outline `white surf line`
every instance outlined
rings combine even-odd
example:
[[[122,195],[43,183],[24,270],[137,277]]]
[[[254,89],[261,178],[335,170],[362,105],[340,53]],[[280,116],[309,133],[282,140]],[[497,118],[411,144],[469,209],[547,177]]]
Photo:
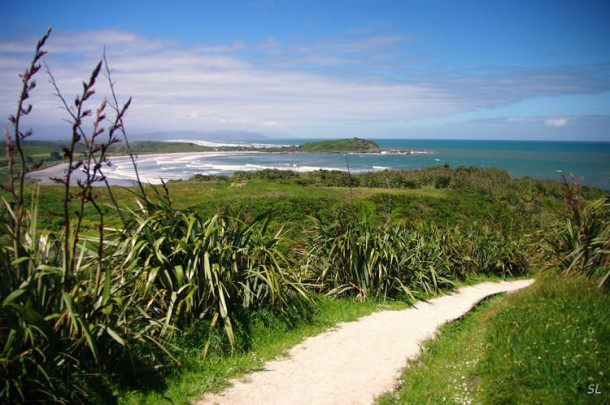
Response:
[[[488,282],[461,288],[456,292],[424,302],[418,302],[415,307],[404,310],[377,312],[353,322],[340,324],[335,329],[307,339],[290,350],[289,357],[268,362],[258,371],[232,382],[233,386],[218,394],[204,396],[196,405],[213,404],[342,404],[371,404],[376,397],[393,389],[408,359],[417,357],[420,351],[420,343],[433,336],[438,327],[465,314],[484,298],[494,294],[513,291],[529,286],[535,280],[518,280],[516,281]]]

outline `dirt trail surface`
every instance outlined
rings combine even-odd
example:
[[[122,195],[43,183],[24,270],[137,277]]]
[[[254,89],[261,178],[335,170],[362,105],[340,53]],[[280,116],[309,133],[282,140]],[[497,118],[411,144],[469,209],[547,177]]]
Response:
[[[232,381],[233,386],[218,394],[205,396],[197,405],[210,404],[342,404],[371,404],[377,396],[393,389],[408,359],[416,357],[420,350],[419,344],[424,340],[433,336],[438,327],[447,322],[459,318],[485,297],[498,293],[518,290],[531,284],[534,280],[519,280],[507,282],[488,282],[462,288],[454,293],[424,302],[418,302],[415,307],[406,310],[377,312],[353,322],[341,324],[335,329],[307,339],[290,350],[287,357],[266,363],[261,371],[254,372],[237,381]]]

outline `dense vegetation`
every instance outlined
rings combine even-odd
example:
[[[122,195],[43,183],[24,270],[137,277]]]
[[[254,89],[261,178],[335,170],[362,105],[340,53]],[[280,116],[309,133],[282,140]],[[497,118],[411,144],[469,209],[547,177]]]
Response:
[[[561,184],[526,179],[512,179],[504,170],[443,167],[406,172],[380,172],[353,176],[349,173],[322,171],[305,174],[270,170],[254,173],[237,173],[227,178],[203,176],[153,187],[140,184],[130,189],[105,186],[104,167],[112,150],[122,137],[127,155],[135,153],[124,132],[123,117],[130,104],[117,101],[106,60],[97,65],[71,107],[55,87],[73,126],[70,141],[61,152],[69,171],[55,180],[57,186],[39,188],[25,183],[25,174],[34,167],[26,157],[24,142],[32,133],[20,131],[20,120],[32,110],[24,104],[35,87],[32,77],[38,72],[47,35],[39,43],[31,65],[22,78],[23,88],[7,142],[6,174],[0,235],[0,381],[0,402],[116,402],[116,392],[131,388],[142,389],[174,377],[168,366],[190,362],[184,353],[223,354],[249,350],[262,319],[293,326],[312,320],[322,294],[369,300],[411,300],[451,289],[455,284],[477,277],[520,275],[548,260],[561,272],[585,274],[603,287],[608,285],[608,210],[601,191],[568,186],[563,219],[552,216],[566,191]],[[88,109],[102,67],[107,71],[110,101]],[[71,176],[78,170],[85,172],[84,180],[72,185]]]
[[[401,386],[393,393],[381,397],[379,403],[501,403],[572,404],[607,403],[610,386],[607,359],[610,355],[610,316],[607,310],[610,300],[607,289],[610,272],[608,198],[584,203],[578,184],[566,185],[566,196],[559,226],[539,245],[545,252],[546,272],[539,277],[534,286],[504,299],[494,299],[463,319],[443,327],[439,338],[425,342],[423,354],[406,369],[401,379]]]
[[[346,139],[322,141],[307,143],[305,143],[299,146],[298,150],[302,152],[336,153],[351,152],[378,152],[381,150],[378,144],[374,141],[357,138],[349,138],[351,139]]]

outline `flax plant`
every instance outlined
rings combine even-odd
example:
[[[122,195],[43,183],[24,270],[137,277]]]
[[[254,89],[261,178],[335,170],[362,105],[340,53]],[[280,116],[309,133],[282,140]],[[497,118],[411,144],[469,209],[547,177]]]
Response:
[[[593,280],[600,286],[610,286],[610,202],[607,198],[586,202],[582,197],[579,183],[573,178],[572,185],[563,177],[566,194],[564,201],[564,209],[561,215],[560,225],[556,233],[547,238],[547,251],[550,257],[550,268],[555,267],[566,274],[573,273],[581,274]]]
[[[408,300],[428,296],[453,287],[455,281],[482,274],[501,276],[518,275],[527,271],[528,265],[525,254],[525,245],[519,242],[511,242],[501,234],[483,229],[473,229],[465,233],[458,227],[437,227],[429,224],[417,223],[410,225],[403,222],[374,226],[365,211],[356,212],[347,210],[339,210],[334,221],[326,222],[319,218],[313,218],[314,230],[309,249],[307,265],[312,283],[321,291],[331,295],[354,295],[360,299],[375,298],[403,298]]]
[[[292,265],[282,252],[284,232],[269,233],[269,214],[247,222],[236,214],[224,212],[206,219],[191,211],[173,209],[167,187],[163,183],[163,193],[152,187],[156,202],[147,196],[141,183],[138,197],[144,201],[139,212],[119,209],[104,174],[110,147],[118,141],[116,134],[124,134],[123,120],[131,100],[119,107],[107,63],[106,72],[112,91],[111,104],[104,100],[94,108],[90,107],[103,61],[98,63],[73,103],[67,103],[48,67],[47,72],[71,124],[71,140],[62,151],[68,164],[64,175],[53,179],[63,190],[62,231],[57,233],[37,229],[38,192],[32,193],[32,204],[28,210],[23,199],[27,169],[20,144],[31,132],[23,134],[19,131],[20,118],[28,114],[32,107],[22,107],[34,87],[32,78],[38,69],[48,32],[38,44],[30,69],[22,77],[24,89],[18,103],[18,115],[11,118],[15,134],[7,136],[7,152],[10,165],[9,201],[3,199],[6,219],[0,227],[0,349],[0,402],[36,402],[76,403],[113,400],[96,396],[110,394],[102,389],[110,378],[119,378],[126,370],[116,371],[114,363],[131,355],[135,343],[160,350],[165,356],[132,360],[156,367],[175,357],[176,348],[167,343],[173,334],[189,327],[197,320],[222,325],[230,342],[234,343],[237,315],[264,305],[282,312],[288,304],[308,297],[292,275]],[[106,229],[104,211],[98,201],[100,184],[105,184],[114,208],[124,221],[121,229]],[[98,236],[84,236],[85,213],[89,206],[93,209],[94,229]],[[85,155],[79,158],[75,153],[78,144],[85,144]],[[106,113],[109,104],[113,118]]]
[[[198,319],[207,319],[214,328],[219,320],[225,330],[230,342],[234,342],[234,313],[263,306],[269,306],[282,310],[291,298],[308,298],[289,270],[290,264],[280,249],[284,236],[282,229],[274,234],[268,233],[269,213],[247,222],[232,213],[221,212],[208,219],[203,218],[195,212],[175,210],[166,202],[161,209],[150,212],[143,205],[140,212],[132,211],[133,224],[126,229],[116,230],[117,236],[116,254],[123,261],[116,266],[121,269],[137,269],[138,285],[135,291],[137,301],[139,295],[148,300],[147,307],[157,313],[164,323],[164,332],[172,332],[175,327],[184,328]]]
[[[7,219],[0,228],[0,268],[2,281],[0,289],[0,341],[2,350],[0,361],[0,402],[52,402],[63,403],[91,400],[87,387],[130,342],[154,337],[163,325],[154,321],[140,304],[125,305],[124,296],[128,296],[133,286],[133,279],[117,279],[112,272],[110,257],[105,250],[103,211],[96,201],[98,196],[93,188],[94,184],[104,180],[103,167],[107,162],[107,150],[117,140],[113,135],[120,123],[129,102],[119,111],[109,127],[105,128],[105,100],[100,104],[95,115],[88,106],[101,65],[97,65],[72,106],[68,106],[52,76],[51,80],[70,117],[73,137],[63,151],[68,166],[65,176],[53,179],[64,187],[62,231],[53,233],[37,229],[38,191],[33,192],[29,211],[24,201],[26,172],[32,169],[27,167],[20,143],[33,132],[22,133],[19,129],[20,120],[33,109],[24,105],[35,85],[33,77],[40,69],[40,59],[45,53],[42,49],[50,33],[50,29],[39,42],[29,69],[22,75],[23,87],[18,103],[18,115],[10,117],[14,133],[5,132],[10,181],[4,188],[9,191],[9,201],[2,199]],[[91,241],[82,238],[81,233],[85,209],[90,204],[98,214],[98,238]],[[78,142],[83,142],[87,148],[84,158],[77,158],[75,152]],[[88,119],[92,122],[90,132],[84,129]],[[99,143],[102,133],[108,134],[107,139]],[[82,171],[82,177],[74,181],[77,171]]]

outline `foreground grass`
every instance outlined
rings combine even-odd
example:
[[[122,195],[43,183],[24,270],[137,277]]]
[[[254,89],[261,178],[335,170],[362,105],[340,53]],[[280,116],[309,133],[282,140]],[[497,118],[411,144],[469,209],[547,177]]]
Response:
[[[545,404],[610,403],[610,311],[610,296],[607,290],[597,288],[593,282],[578,278],[555,277],[541,280],[535,287],[507,300],[498,315],[494,316],[487,329],[487,335],[490,345],[479,367],[481,382],[486,388],[482,398],[489,403],[538,403]]]
[[[405,309],[407,304],[400,302],[389,302],[382,304],[374,301],[360,302],[353,299],[332,299],[320,296],[315,312],[309,320],[303,319],[291,322],[285,318],[266,311],[260,312],[252,317],[250,327],[251,336],[247,346],[238,350],[232,355],[221,349],[214,350],[205,358],[201,355],[206,338],[197,340],[197,332],[183,340],[182,344],[189,340],[190,347],[180,356],[184,366],[168,377],[157,389],[146,392],[140,391],[124,391],[120,393],[120,404],[187,404],[199,398],[206,392],[216,392],[228,386],[228,380],[260,368],[265,362],[284,354],[289,349],[307,337],[316,335],[342,322],[352,321],[381,309]]]
[[[423,404],[447,403],[462,404],[480,403],[503,404],[549,404],[610,403],[610,385],[608,360],[610,356],[610,297],[606,291],[597,288],[589,281],[572,278],[542,278],[533,287],[509,296],[493,298],[483,303],[461,320],[444,326],[438,339],[425,342],[421,357],[411,362],[401,378],[401,386],[395,393],[386,395],[379,399],[380,404],[404,403]]]

